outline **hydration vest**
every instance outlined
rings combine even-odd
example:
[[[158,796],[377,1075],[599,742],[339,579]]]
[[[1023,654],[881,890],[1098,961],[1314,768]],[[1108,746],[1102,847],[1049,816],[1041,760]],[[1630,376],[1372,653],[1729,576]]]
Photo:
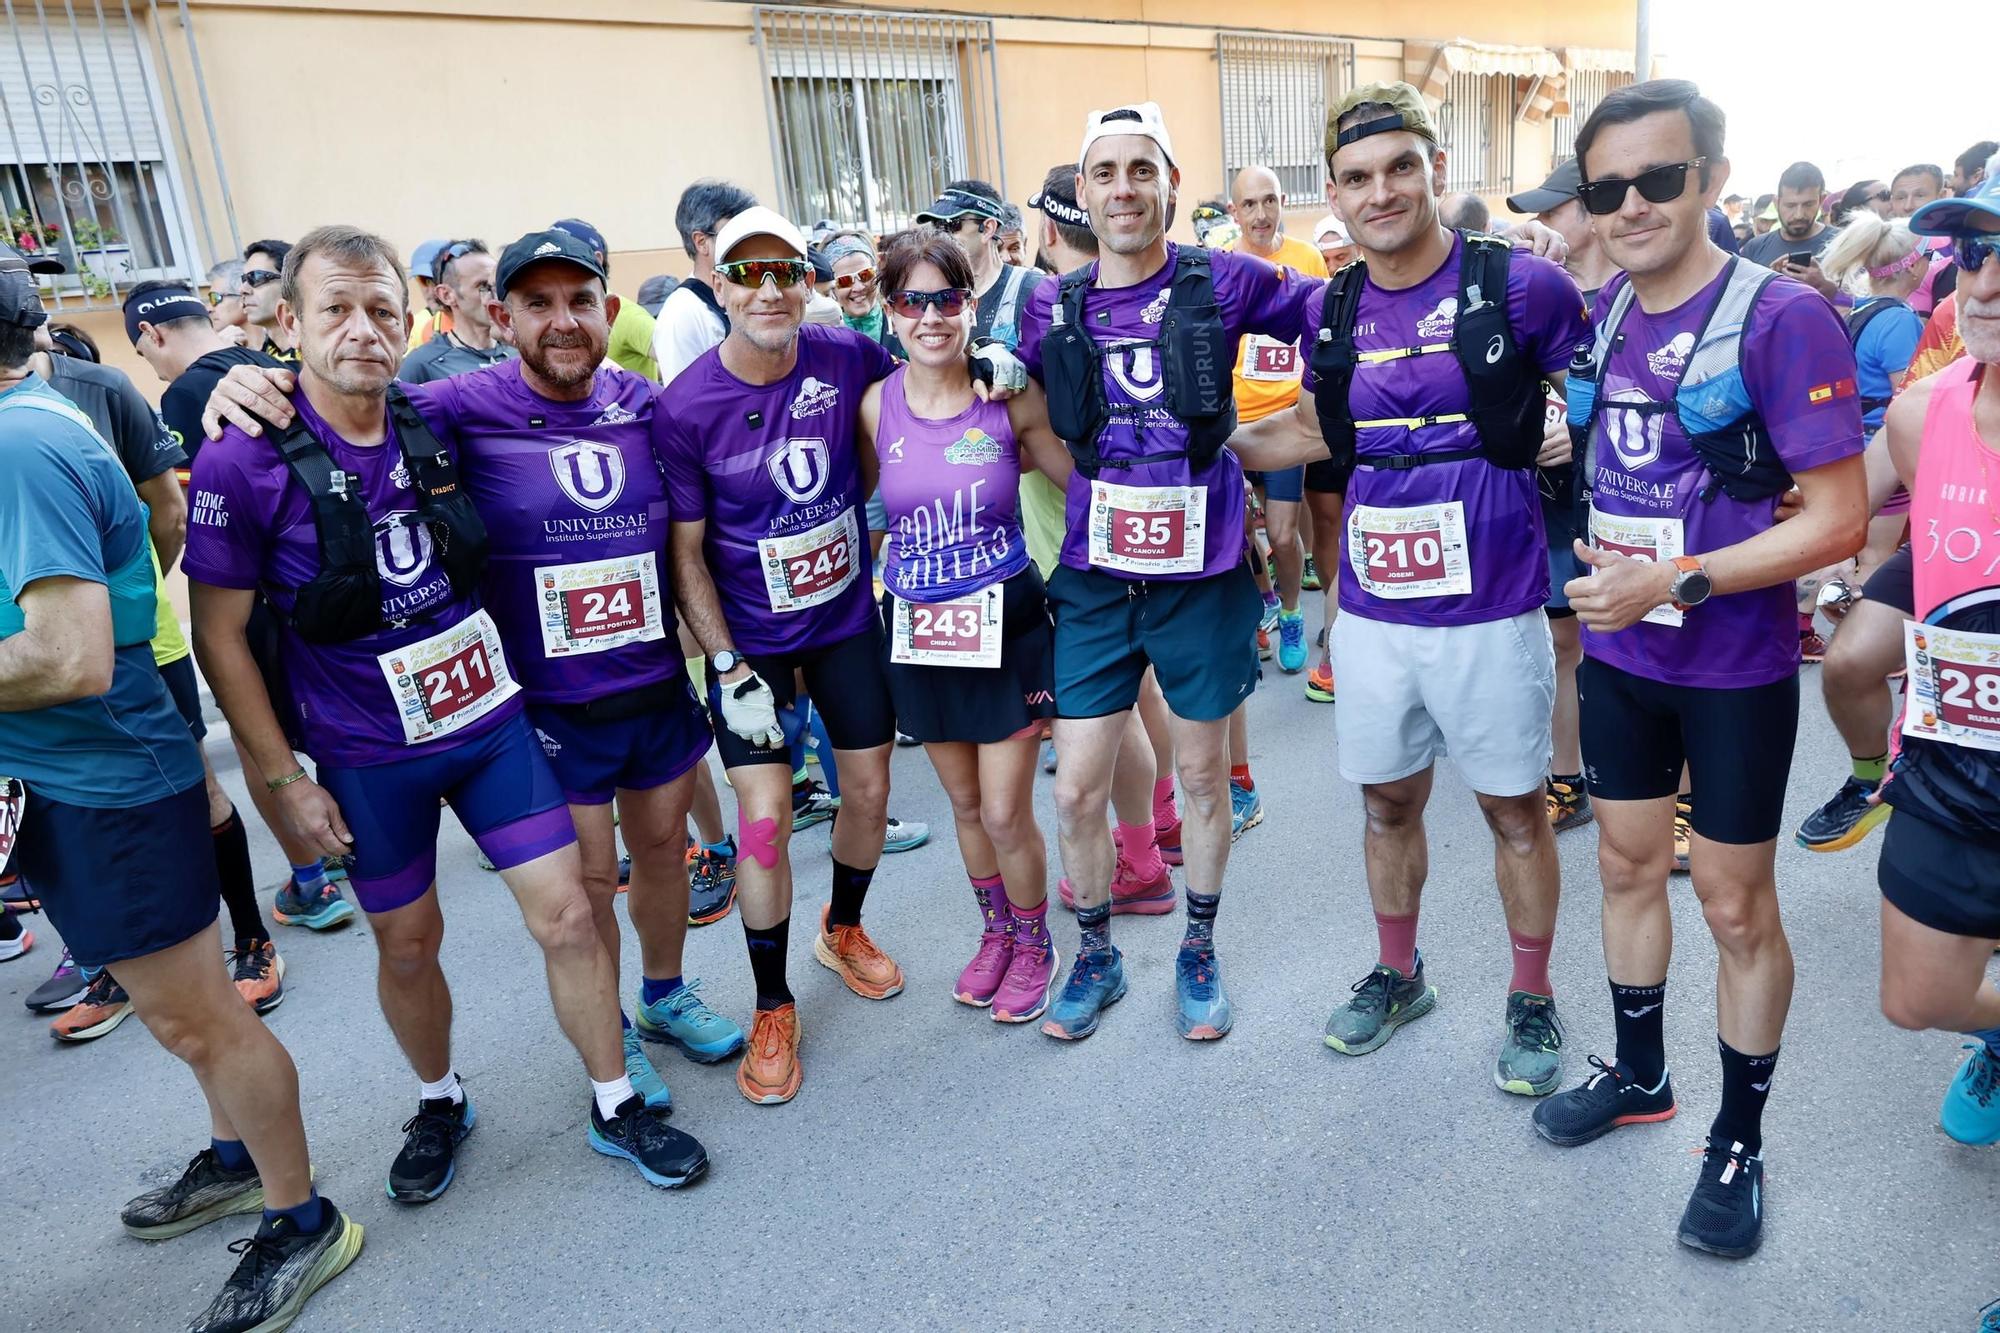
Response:
[[[295,589],[290,622],[303,639],[316,643],[341,643],[364,637],[384,628],[374,526],[368,514],[358,477],[341,469],[297,416],[284,429],[266,428],[291,474],[308,493],[317,539],[319,570],[310,581]],[[400,384],[390,384],[387,403],[397,442],[417,495],[418,521],[427,528],[454,592],[465,596],[478,588],[489,548],[485,526],[459,482],[457,466],[410,402]]]
[[[1050,327],[1042,341],[1043,376],[1051,427],[1066,443],[1081,473],[1093,479],[1101,469],[1188,459],[1196,472],[1210,464],[1237,427],[1232,381],[1236,350],[1229,340],[1214,293],[1209,252],[1197,247],[1180,247],[1158,339],[1165,408],[1187,427],[1186,447],[1124,459],[1104,460],[1096,448],[1111,413],[1104,381],[1105,350],[1084,326],[1083,305],[1093,269],[1087,266],[1062,277]]]
[[[1033,290],[1039,279],[1039,271],[1012,264],[1003,266],[1000,288],[990,325],[984,335],[1002,344],[1010,351],[1016,350],[1021,340],[1020,307],[1025,297]]]
[[[1499,468],[1532,468],[1543,442],[1545,399],[1540,371],[1522,357],[1507,314],[1507,287],[1513,247],[1497,238],[1462,231],[1463,245],[1460,258],[1457,313],[1450,341],[1403,348],[1356,351],[1353,332],[1365,284],[1365,261],[1355,260],[1334,274],[1325,289],[1320,322],[1311,353],[1317,416],[1334,465],[1344,480],[1357,468],[1403,470],[1419,466],[1482,459]],[[1444,352],[1452,352],[1463,372],[1471,403],[1467,412],[1422,417],[1356,421],[1348,397],[1357,366]],[[1422,426],[1470,421],[1480,437],[1477,448],[1359,457],[1356,444],[1360,427],[1401,427],[1412,432]]]
[[[1894,309],[1909,309],[1907,302],[1896,298],[1877,298],[1849,312],[1845,321],[1850,346],[1858,350],[1860,340],[1866,328],[1878,316]],[[1892,400],[1888,397],[1872,398],[1863,396],[1860,400],[1864,417],[1873,412],[1886,409]],[[1892,385],[1896,377],[1890,376]]]

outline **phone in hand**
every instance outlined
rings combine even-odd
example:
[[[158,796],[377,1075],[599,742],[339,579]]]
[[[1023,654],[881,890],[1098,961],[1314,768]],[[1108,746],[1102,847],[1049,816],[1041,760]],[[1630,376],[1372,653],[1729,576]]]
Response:
[[[1785,264],[1802,269],[1809,268],[1817,259],[1813,252],[1805,251],[1787,253],[1784,257]]]

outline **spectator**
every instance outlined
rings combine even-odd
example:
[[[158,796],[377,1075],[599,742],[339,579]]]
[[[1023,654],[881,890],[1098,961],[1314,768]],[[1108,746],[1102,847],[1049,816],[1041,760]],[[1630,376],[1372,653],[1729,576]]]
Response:
[[[1945,195],[1945,178],[1942,169],[1934,164],[1915,164],[1898,171],[1891,182],[1891,217],[1906,218],[1924,204]],[[1942,248],[1950,248],[1948,241]]]
[[[1020,341],[1020,313],[1042,276],[1036,270],[1007,263],[1001,256],[999,234],[1005,208],[996,188],[981,180],[963,179],[948,183],[938,200],[916,217],[919,224],[929,224],[956,241],[966,253],[973,269],[977,308],[973,328],[974,337],[992,337],[1012,350]]]
[[[650,277],[641,283],[637,297],[639,305],[656,320],[667,297],[681,281],[678,277],[663,274]],[[657,366],[653,377],[657,378]]]
[[[1951,183],[1953,196],[1967,197],[1986,177],[1991,159],[2000,152],[2000,142],[1989,140],[1974,144],[1955,159]]]
[[[1026,265],[1024,223],[1022,211],[1017,204],[1004,203],[999,238],[1001,259],[1009,265],[1022,266]]]
[[[1316,224],[1314,230],[1314,243],[1319,248],[1329,273],[1333,273],[1353,260],[1356,250],[1340,220],[1330,213]]]
[[[1821,218],[1821,203],[1825,188],[1824,176],[1815,165],[1804,161],[1794,163],[1782,173],[1774,206],[1778,215],[1778,226],[1752,240],[1743,250],[1744,258],[1805,281],[1831,296],[1834,289],[1820,271],[1816,259],[1832,240],[1835,233]]]
[[[239,290],[246,321],[247,343],[286,365],[296,365],[298,357],[289,333],[280,325],[277,314],[280,297],[280,280],[285,259],[291,248],[289,243],[281,240],[262,239],[251,242],[245,249]]]
[[[879,261],[871,238],[862,232],[850,231],[836,234],[822,250],[834,276],[833,299],[840,305],[844,326],[864,333],[899,359],[907,359],[906,353],[889,326],[877,282]]]
[[[451,316],[450,329],[435,332],[428,341],[412,349],[404,358],[397,376],[405,382],[419,384],[443,379],[504,361],[515,353],[499,340],[487,306],[494,294],[495,259],[481,240],[473,238],[450,242],[436,257],[438,280],[432,290],[443,311]]]
[[[1924,331],[1924,320],[1910,307],[1909,298],[1925,282],[1929,269],[1925,247],[1904,221],[1886,221],[1862,207],[1822,254],[1821,266],[1833,284],[1858,296],[1847,323],[1857,362],[1857,385],[1862,403],[1864,430],[1871,435],[1880,425],[1896,385],[1900,383]]]
[[[422,241],[411,253],[409,277],[415,293],[415,302],[423,307],[411,331],[409,346],[413,348],[421,347],[439,331],[449,331],[451,324],[450,315],[439,302],[436,292],[438,257],[449,244],[448,238]]]
[[[1449,229],[1479,232],[1486,232],[1491,226],[1490,210],[1483,199],[1472,193],[1460,193],[1448,197],[1440,207],[1440,221]]]
[[[661,384],[669,384],[696,358],[723,340],[729,325],[713,289],[714,238],[730,218],[757,203],[754,196],[740,187],[718,179],[709,178],[696,181],[684,190],[676,207],[675,224],[685,252],[693,262],[692,272],[666,297],[657,320],[653,343],[653,355]]]
[[[1894,216],[1892,192],[1887,184],[1878,179],[1867,179],[1855,183],[1842,193],[1831,212],[1831,225],[1842,228],[1862,209],[1872,210],[1880,219]]]
[[[1777,215],[1774,194],[1767,193],[1759,195],[1751,210],[1751,222],[1754,236],[1761,236],[1767,233],[1777,221]]]
[[[231,258],[217,263],[207,271],[209,315],[211,325],[232,345],[243,346],[248,340],[247,318],[241,295],[242,260]]]

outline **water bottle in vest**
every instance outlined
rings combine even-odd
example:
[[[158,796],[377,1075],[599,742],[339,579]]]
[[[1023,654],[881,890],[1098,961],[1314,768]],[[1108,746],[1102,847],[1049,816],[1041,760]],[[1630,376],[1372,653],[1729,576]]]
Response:
[[[1567,418],[1572,430],[1581,430],[1589,425],[1595,405],[1598,370],[1593,358],[1591,343],[1578,344],[1568,369],[1566,390]]]

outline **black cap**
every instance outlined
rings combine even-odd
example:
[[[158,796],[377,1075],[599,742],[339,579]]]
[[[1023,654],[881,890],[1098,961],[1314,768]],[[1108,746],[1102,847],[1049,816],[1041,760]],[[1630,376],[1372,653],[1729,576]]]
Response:
[[[0,272],[11,271],[51,275],[67,273],[67,268],[60,258],[46,251],[38,251],[32,259],[13,246],[0,240]]]
[[[1029,198],[1028,207],[1037,210],[1058,223],[1086,229],[1090,226],[1088,214],[1077,202],[1072,177],[1056,183],[1056,173],[1052,170],[1049,183]]]
[[[1578,196],[1580,184],[1580,170],[1577,159],[1573,157],[1553,170],[1540,186],[1508,197],[1505,204],[1515,214],[1534,216],[1549,211]]]
[[[33,274],[17,269],[0,270],[0,321],[21,328],[37,328],[48,320]]]
[[[595,251],[589,244],[569,232],[552,228],[523,236],[508,246],[499,258],[495,280],[495,295],[503,301],[515,276],[528,265],[547,260],[560,260],[581,268],[591,275],[608,283],[608,276]]]

